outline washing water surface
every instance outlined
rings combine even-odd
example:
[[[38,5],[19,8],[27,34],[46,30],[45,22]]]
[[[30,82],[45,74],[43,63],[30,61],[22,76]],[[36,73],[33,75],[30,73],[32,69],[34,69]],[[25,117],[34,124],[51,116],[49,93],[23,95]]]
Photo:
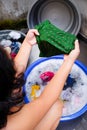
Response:
[[[60,98],[63,100],[64,104],[63,112],[63,116],[67,116],[75,113],[82,109],[87,103],[87,76],[85,72],[76,64],[74,64],[70,73],[64,86],[64,88],[61,94]],[[63,61],[62,59],[51,59],[40,63],[34,66],[27,75],[27,77],[25,87],[26,95],[29,101],[35,100],[42,92],[43,91],[45,87],[55,74],[56,72],[60,67]],[[62,83],[62,79],[61,77],[61,81]],[[56,87],[55,85],[54,87]]]

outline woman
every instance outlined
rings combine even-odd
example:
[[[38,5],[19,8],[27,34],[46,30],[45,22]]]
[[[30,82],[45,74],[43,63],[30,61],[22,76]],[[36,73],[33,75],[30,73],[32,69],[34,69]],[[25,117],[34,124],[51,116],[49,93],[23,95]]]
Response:
[[[22,87],[24,84],[23,74],[26,69],[27,64],[30,53],[31,50],[33,45],[36,44],[36,35],[39,35],[38,31],[34,29],[31,29],[27,34],[24,40],[18,53],[13,62],[6,51],[1,46],[0,49],[0,129],[3,130],[55,130],[58,125],[59,122],[62,114],[63,104],[59,97],[60,97],[60,95],[66,80],[69,74],[74,63],[80,52],[78,40],[75,41],[75,49],[71,51],[72,52],[68,55],[64,56],[64,61],[59,70],[58,71],[49,83],[45,88],[42,94],[35,100],[28,104],[24,104],[23,102],[23,98]]]

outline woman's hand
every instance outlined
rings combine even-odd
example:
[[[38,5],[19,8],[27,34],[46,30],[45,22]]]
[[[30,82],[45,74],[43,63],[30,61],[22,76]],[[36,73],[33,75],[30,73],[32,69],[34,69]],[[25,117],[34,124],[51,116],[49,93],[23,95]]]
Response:
[[[39,32],[35,29],[30,29],[27,34],[25,38],[25,40],[28,44],[32,46],[32,45],[36,44],[36,35],[39,35]]]
[[[75,48],[71,51],[69,55],[64,55],[64,60],[71,59],[73,61],[75,61],[78,57],[80,53],[79,43],[77,39],[74,44],[75,44]]]
[[[30,30],[29,30],[21,46],[21,47],[14,60],[15,67],[17,71],[17,74],[15,75],[17,75],[23,72],[23,74],[26,69],[28,63],[29,57],[31,50],[32,47],[35,43],[36,45],[36,37],[34,36],[39,35],[38,31],[36,29],[32,29]]]

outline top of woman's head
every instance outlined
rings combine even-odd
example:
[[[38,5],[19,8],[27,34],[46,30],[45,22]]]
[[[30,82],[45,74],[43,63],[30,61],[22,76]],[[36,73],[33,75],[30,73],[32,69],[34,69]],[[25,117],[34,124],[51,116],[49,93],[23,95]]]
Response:
[[[13,89],[14,90],[20,88],[24,85],[24,77],[23,79],[24,75],[22,74],[18,75],[18,77],[15,77],[16,73],[16,71],[14,67],[14,63],[12,59],[10,58],[9,57],[7,52],[0,46],[0,128],[4,127],[6,125],[7,121],[7,115],[9,114],[10,110],[11,107],[15,105],[17,105],[17,103],[20,103],[23,99],[23,95],[20,96],[20,93],[18,97],[18,92],[16,97],[16,93],[15,96],[12,96]]]

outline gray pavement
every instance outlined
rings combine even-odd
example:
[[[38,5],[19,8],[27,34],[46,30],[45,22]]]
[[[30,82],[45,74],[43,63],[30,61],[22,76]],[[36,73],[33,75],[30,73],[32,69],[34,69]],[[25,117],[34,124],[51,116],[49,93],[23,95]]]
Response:
[[[85,113],[81,116],[80,117],[73,120],[64,122],[60,122],[60,123],[56,130],[87,130],[87,112]]]

